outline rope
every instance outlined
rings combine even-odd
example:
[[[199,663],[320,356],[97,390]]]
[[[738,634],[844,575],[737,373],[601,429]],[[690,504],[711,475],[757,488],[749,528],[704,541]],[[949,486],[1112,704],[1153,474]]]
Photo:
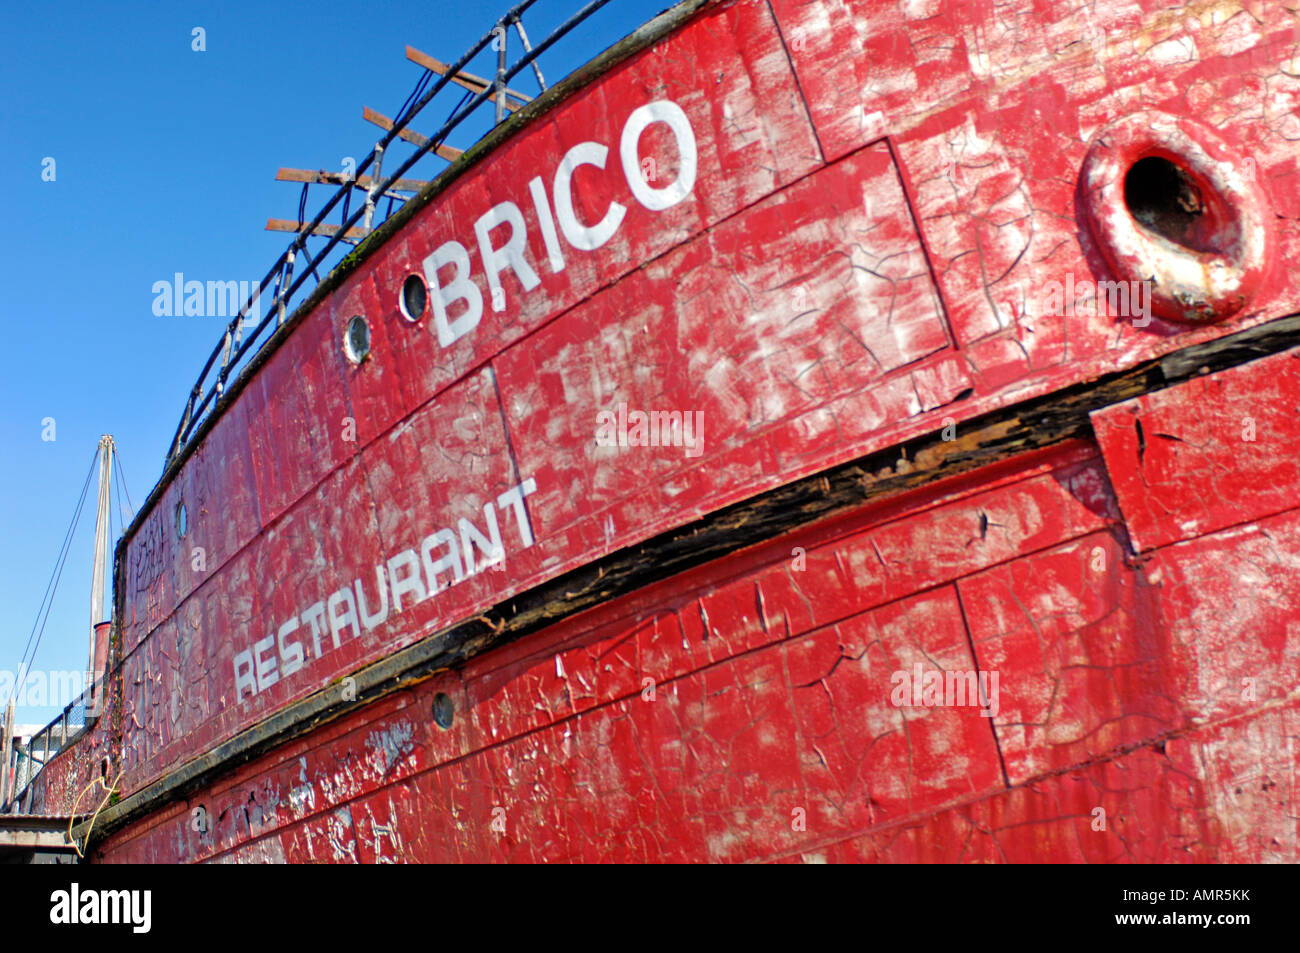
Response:
[[[116,790],[119,782],[124,772],[120,771],[111,786],[105,786],[102,777],[93,779],[91,783],[84,788],[74,802],[69,821],[68,838],[80,858],[84,858],[85,855],[77,841],[72,835],[72,831],[77,814],[76,809],[82,797],[93,787],[98,784],[105,787],[105,795],[93,814],[86,832],[84,842],[88,844],[97,816]]]
[[[15,694],[24,683],[42,636],[57,587],[69,554],[71,541],[80,518],[99,452],[97,447],[92,459],[73,517],[56,560],[54,570],[38,610],[33,627],[19,663],[19,671],[23,676],[15,681]],[[41,621],[43,611],[45,622]]]
[[[120,480],[114,479],[111,487],[116,503],[117,532],[110,535],[110,548],[115,547],[116,542],[126,527],[126,516]],[[114,508],[110,505],[110,515]]]
[[[135,507],[130,498],[123,467],[120,462],[120,454],[115,445],[113,456],[113,461],[118,477],[121,490],[125,494],[127,505],[130,507],[132,519],[135,514]]]

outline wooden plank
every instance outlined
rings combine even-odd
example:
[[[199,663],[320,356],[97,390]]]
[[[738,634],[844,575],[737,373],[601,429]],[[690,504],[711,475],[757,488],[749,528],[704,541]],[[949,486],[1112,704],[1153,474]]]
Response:
[[[367,107],[363,107],[363,118],[368,121],[386,130],[391,130],[394,125],[393,121],[387,117]],[[398,133],[399,137],[421,148],[429,141],[427,137],[408,129],[404,129]],[[432,150],[441,157],[449,161],[453,161],[461,156],[462,151],[446,145],[438,145]]]
[[[266,230],[282,232],[300,232],[306,229],[308,223],[271,218],[266,225]],[[329,237],[335,235],[342,226],[329,224],[320,224],[313,230],[312,235]],[[366,228],[354,227],[349,229],[343,237],[345,240],[365,238],[369,232]]]
[[[408,45],[406,49],[406,55],[409,60],[440,75],[446,75],[451,67],[413,47]],[[451,81],[475,93],[479,93],[491,85],[490,81],[462,70],[451,76]],[[532,101],[530,97],[507,87],[505,92],[507,96],[506,108],[511,111],[515,111],[525,104]],[[511,98],[518,100],[518,104],[510,102]]]
[[[304,182],[316,184],[344,185],[349,177],[340,172],[315,171],[282,167],[277,172],[276,181]],[[400,178],[390,187],[390,191],[416,193],[428,185],[428,181]],[[375,180],[368,176],[359,176],[355,181],[355,187],[362,190],[367,190],[371,188]]]

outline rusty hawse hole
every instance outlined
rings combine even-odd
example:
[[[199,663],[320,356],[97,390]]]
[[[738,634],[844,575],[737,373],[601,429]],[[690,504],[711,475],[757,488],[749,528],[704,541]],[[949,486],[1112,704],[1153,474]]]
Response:
[[[1124,197],[1127,208],[1135,220],[1147,229],[1178,245],[1198,251],[1211,251],[1205,235],[1207,206],[1202,188],[1188,171],[1169,159],[1159,156],[1148,156],[1134,163],[1127,172],[1124,183]]]

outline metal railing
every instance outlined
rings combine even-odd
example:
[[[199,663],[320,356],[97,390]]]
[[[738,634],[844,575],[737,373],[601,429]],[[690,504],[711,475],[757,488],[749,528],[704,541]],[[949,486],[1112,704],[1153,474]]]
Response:
[[[30,737],[27,743],[13,746],[13,764],[5,767],[13,769],[12,795],[9,802],[11,811],[22,811],[28,803],[31,784],[42,768],[79,736],[87,725],[87,711],[93,711],[91,704],[96,686],[91,685],[77,698],[63,709],[61,713],[40,731]],[[97,688],[102,691],[102,685]]]
[[[611,0],[591,0],[533,47],[529,42],[520,17],[538,0],[523,0],[504,14],[482,38],[443,73],[424,94],[395,117],[393,125],[311,220],[303,226],[301,213],[298,234],[255,289],[227,327],[221,341],[207,359],[192,390],[170,446],[165,466],[182,453],[197,429],[225,391],[232,370],[238,379],[248,369],[240,363],[254,355],[286,320],[290,301],[311,274],[318,284],[322,280],[317,268],[359,222],[368,235],[372,226],[378,198],[389,198],[385,219],[392,213],[394,184],[487,101],[495,100],[495,122],[500,123],[505,116],[508,84],[512,78],[531,66],[542,88],[546,89],[537,58]],[[380,182],[385,152],[423,109],[494,39],[498,62],[492,83],[456,106],[449,119],[388,177]],[[244,338],[245,320],[270,287],[271,306],[251,334]],[[357,180],[373,166],[374,170],[363,206],[351,212],[351,199]],[[341,226],[329,236],[311,234],[341,202]],[[525,51],[512,66],[507,66],[507,35],[513,26]],[[322,238],[326,243],[313,254],[306,245],[311,237]],[[426,70],[416,91],[427,82],[433,71]]]

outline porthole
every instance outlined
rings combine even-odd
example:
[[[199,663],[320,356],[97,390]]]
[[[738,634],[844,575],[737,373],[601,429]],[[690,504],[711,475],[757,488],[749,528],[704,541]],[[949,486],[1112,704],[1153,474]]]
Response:
[[[423,277],[415,273],[407,276],[402,286],[400,298],[400,311],[405,320],[412,323],[418,322],[423,316],[427,303],[427,290]]]
[[[451,699],[447,694],[440,692],[435,695],[433,702],[433,720],[441,729],[446,730],[450,729],[454,721],[454,707]]]
[[[371,347],[369,325],[362,316],[355,316],[349,319],[344,333],[343,346],[345,355],[351,363],[360,365],[369,356]]]
[[[186,535],[188,528],[187,511],[183,502],[178,502],[175,509],[175,522],[176,532],[178,539],[182,538]]]

